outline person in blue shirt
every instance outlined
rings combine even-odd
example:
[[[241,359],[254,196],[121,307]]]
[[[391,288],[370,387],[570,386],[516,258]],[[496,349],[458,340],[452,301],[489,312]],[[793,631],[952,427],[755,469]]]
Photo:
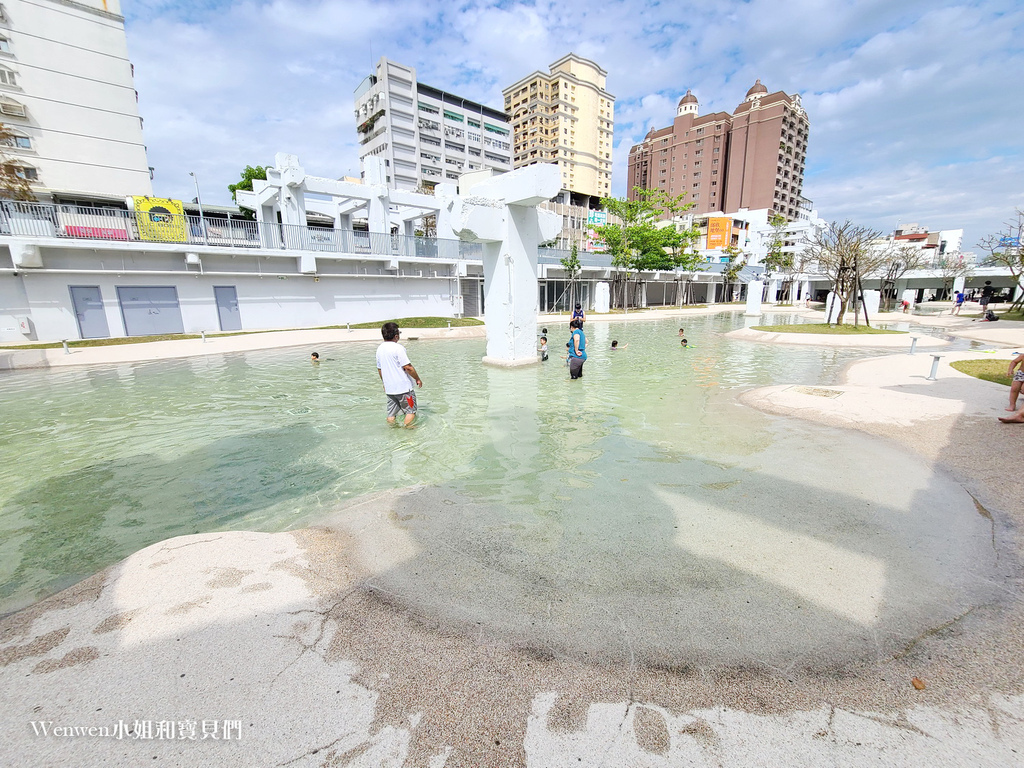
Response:
[[[583,365],[587,358],[586,349],[586,338],[582,329],[583,321],[579,319],[573,319],[569,325],[572,330],[569,347],[569,366],[571,379],[578,379],[582,377]]]

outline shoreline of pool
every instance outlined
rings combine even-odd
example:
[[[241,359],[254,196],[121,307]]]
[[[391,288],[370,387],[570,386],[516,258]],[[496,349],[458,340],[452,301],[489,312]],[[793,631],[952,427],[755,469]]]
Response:
[[[210,335],[203,339],[185,339],[73,348],[66,352],[61,348],[47,349],[0,349],[0,372],[62,368],[70,366],[110,365],[295,347],[308,347],[311,352],[318,346],[350,342],[380,342],[380,329],[335,329],[282,330],[234,335]],[[973,325],[970,319],[957,316],[922,315],[904,315],[900,313],[885,313],[870,317],[873,322],[910,324],[944,329],[956,335],[985,343],[1024,346],[1024,322],[1009,321],[999,327],[989,324]],[[698,316],[745,311],[743,305],[719,305],[695,308],[645,309],[624,313],[588,315],[588,322],[622,323]],[[766,342],[843,346],[898,347],[911,343],[902,334],[888,337],[899,341],[882,341],[889,335],[855,336],[815,336],[813,341],[784,338],[767,338],[778,334],[764,334],[740,328],[735,334]],[[414,335],[422,340],[485,338],[485,325],[448,328],[405,328],[407,342]],[[812,309],[774,305],[762,307],[763,314],[794,314],[809,320],[822,320],[822,312]],[[537,321],[538,334],[542,328],[568,322],[569,314],[540,314]],[[917,344],[922,347],[945,343],[933,337],[922,336]]]

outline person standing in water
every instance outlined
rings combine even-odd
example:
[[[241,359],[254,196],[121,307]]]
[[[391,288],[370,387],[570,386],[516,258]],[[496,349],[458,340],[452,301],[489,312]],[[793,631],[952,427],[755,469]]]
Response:
[[[579,319],[573,319],[570,324],[572,331],[569,346],[569,366],[571,379],[578,379],[582,377],[583,365],[587,358],[586,349],[586,338],[582,329],[583,321]]]
[[[411,362],[404,347],[398,343],[400,331],[396,323],[388,322],[383,325],[381,330],[384,341],[378,347],[376,353],[376,364],[387,398],[387,423],[394,424],[399,413],[404,413],[404,426],[409,428],[416,416],[417,406],[414,386],[422,388],[422,382]]]
[[[581,329],[586,318],[583,310],[580,303],[576,303],[571,319],[571,322],[575,320],[579,320]],[[570,329],[572,326],[570,322]]]

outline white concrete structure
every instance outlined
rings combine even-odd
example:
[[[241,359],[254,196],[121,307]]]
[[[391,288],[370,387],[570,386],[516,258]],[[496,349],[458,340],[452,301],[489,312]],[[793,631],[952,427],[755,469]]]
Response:
[[[764,288],[764,283],[759,280],[752,280],[747,285],[746,306],[744,315],[748,317],[759,317],[762,313],[762,296]]]
[[[107,199],[122,202],[126,195],[152,195],[152,187],[133,77],[119,0],[10,0],[0,5],[0,118],[16,136],[12,144],[2,150],[21,165],[39,201],[90,203]]]
[[[537,246],[555,236],[562,226],[558,214],[536,207],[557,193],[560,186],[560,175],[556,165],[539,164],[518,169],[510,173],[483,180],[471,187],[462,197],[450,201],[452,226],[461,239],[482,243],[485,280],[485,321],[487,328],[487,354],[483,361],[496,365],[515,366],[537,362]]]
[[[921,252],[928,260],[927,266],[939,266],[945,256],[960,259],[969,254],[962,254],[963,229],[954,229],[935,231],[930,231],[916,223],[910,223],[896,227],[895,231],[886,236],[879,247],[909,247]],[[975,264],[975,254],[971,253],[968,263]]]
[[[357,131],[360,143],[360,161],[373,157],[384,160],[385,172],[384,182],[391,188],[402,190],[430,189],[439,183],[457,181],[461,172],[489,168],[505,172],[512,169],[511,125],[503,112],[418,82],[415,70],[382,57],[376,66],[374,74],[368,75],[354,92]]]

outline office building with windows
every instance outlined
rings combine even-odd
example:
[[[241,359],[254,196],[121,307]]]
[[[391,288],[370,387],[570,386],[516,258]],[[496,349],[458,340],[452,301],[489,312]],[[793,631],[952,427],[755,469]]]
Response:
[[[514,164],[516,168],[537,163],[557,163],[561,171],[563,192],[558,199],[558,203],[595,208],[600,207],[600,198],[611,195],[611,186],[615,99],[606,89],[607,72],[592,61],[570,53],[551,65],[548,73],[536,71],[503,90],[505,111],[511,116],[513,131]]]
[[[385,161],[386,180],[390,187],[403,190],[431,189],[439,182],[457,180],[462,172],[486,169],[505,171],[512,170],[511,130],[507,117],[503,112],[439,89],[417,82],[415,69],[381,57],[373,74],[366,77],[355,90],[355,111],[361,161],[368,157],[380,157]]]
[[[662,190],[673,196],[685,193],[688,201],[696,203],[694,212],[737,211],[744,209],[767,209],[792,221],[806,218],[811,202],[801,196],[810,123],[798,96],[780,91],[772,93],[758,80],[747,92],[745,99],[732,113],[720,112],[700,115],[698,99],[688,90],[679,103],[675,120],[671,126],[650,131],[643,142],[631,148],[628,164],[628,193],[633,197],[635,188]]]
[[[0,119],[12,135],[0,149],[31,185],[33,193],[41,202],[88,202],[123,201],[126,195],[152,195],[152,186],[133,76],[119,0],[32,0],[8,0],[0,5]]]

